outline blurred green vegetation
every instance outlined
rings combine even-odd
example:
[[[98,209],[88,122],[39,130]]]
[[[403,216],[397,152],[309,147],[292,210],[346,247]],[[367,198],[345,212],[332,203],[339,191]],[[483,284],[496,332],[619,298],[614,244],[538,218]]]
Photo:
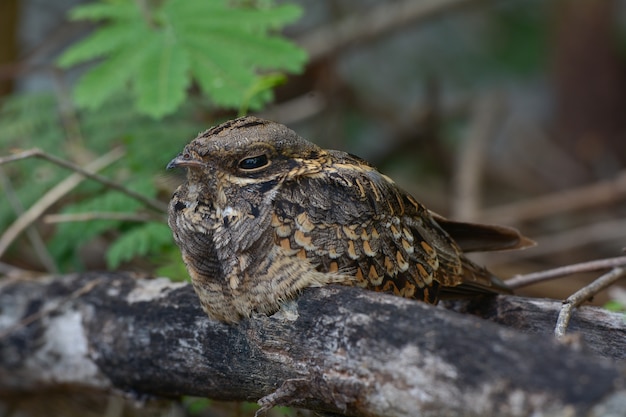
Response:
[[[302,9],[292,4],[276,5],[273,1],[239,2],[224,0],[201,2],[174,0],[143,2],[128,0],[104,0],[74,7],[70,19],[87,19],[97,23],[96,28],[86,37],[69,46],[57,62],[64,70],[79,64],[80,77],[70,92],[52,93],[22,93],[7,97],[0,106],[0,147],[9,150],[39,148],[52,155],[83,164],[119,146],[126,152],[123,158],[99,173],[148,197],[167,200],[171,191],[164,173],[165,166],[192,137],[216,122],[204,120],[206,114],[233,109],[243,113],[261,108],[273,98],[272,88],[286,80],[281,71],[300,72],[306,60],[306,53],[279,34],[283,26],[298,19]],[[64,222],[46,232],[46,244],[61,271],[84,269],[80,249],[99,235],[110,243],[106,256],[107,267],[115,268],[138,257],[147,259],[165,268],[162,272],[181,279],[187,276],[162,213],[152,213],[155,222],[141,222],[115,219],[99,219],[81,222]],[[87,179],[54,206],[54,210],[63,214],[96,213],[143,213],[147,211],[138,201]],[[3,167],[22,206],[31,207],[47,191],[71,173],[43,160],[21,160]],[[0,206],[0,229],[5,230],[17,217],[8,203]]]

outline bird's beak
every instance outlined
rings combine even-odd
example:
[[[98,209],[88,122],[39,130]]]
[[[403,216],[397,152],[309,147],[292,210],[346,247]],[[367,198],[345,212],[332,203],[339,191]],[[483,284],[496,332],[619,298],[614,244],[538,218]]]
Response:
[[[167,170],[172,169],[178,167],[203,167],[204,163],[200,161],[193,159],[185,159],[180,153],[176,158],[172,159],[167,165],[166,168]]]

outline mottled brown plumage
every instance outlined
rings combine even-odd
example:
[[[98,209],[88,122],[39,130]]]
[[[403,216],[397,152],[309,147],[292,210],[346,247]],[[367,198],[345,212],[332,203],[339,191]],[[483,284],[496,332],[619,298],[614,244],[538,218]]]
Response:
[[[462,250],[487,250],[522,247],[530,243],[513,229],[453,222],[431,213],[411,196],[397,187],[392,180],[361,159],[340,151],[325,150],[303,139],[283,125],[253,117],[244,117],[220,125],[200,134],[167,167],[187,167],[187,180],[175,191],[169,206],[169,223],[204,309],[211,318],[232,323],[255,312],[270,313],[305,287],[337,283],[392,293],[433,303],[446,293],[507,292],[507,287],[485,270],[464,257]]]

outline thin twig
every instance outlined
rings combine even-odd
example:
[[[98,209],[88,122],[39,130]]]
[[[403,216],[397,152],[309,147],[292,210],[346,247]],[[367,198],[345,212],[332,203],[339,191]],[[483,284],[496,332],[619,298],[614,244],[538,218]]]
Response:
[[[35,47],[19,57],[19,61],[0,65],[0,80],[10,80],[25,76],[34,72],[46,72],[50,70],[51,65],[50,60],[46,61],[45,58],[57,53],[60,48],[65,46],[88,29],[95,25],[91,22],[80,21],[70,22],[65,22],[46,36],[46,39],[39,43]]]
[[[626,234],[626,219],[613,219],[607,221],[595,223],[565,230],[560,232],[542,236],[533,236],[533,240],[539,243],[538,246],[532,248],[526,251],[518,251],[513,253],[498,255],[498,263],[505,259],[512,259],[518,262],[525,259],[544,257],[559,253],[570,251],[585,246],[592,246],[596,243],[605,243],[615,241],[623,241]]]
[[[460,150],[453,181],[453,194],[451,208],[451,217],[459,220],[472,221],[476,218],[480,208],[481,188],[487,144],[493,135],[494,128],[500,119],[502,107],[500,98],[495,92],[482,96],[476,101],[469,128]]]
[[[357,15],[353,15],[338,22],[330,24],[310,32],[296,41],[307,50],[311,61],[315,61],[325,56],[331,55],[357,42],[361,42],[377,37],[406,25],[414,23],[420,20],[435,17],[456,8],[478,2],[474,0],[424,0],[420,1],[407,0],[391,4],[385,3],[366,12]]]
[[[33,157],[41,158],[73,171],[102,184],[109,188],[116,190],[129,196],[141,202],[148,207],[158,212],[165,213],[167,210],[167,205],[158,200],[147,197],[139,193],[129,189],[103,176],[94,173],[87,169],[81,167],[75,164],[46,153],[39,149],[35,148],[5,157],[0,157],[0,165],[5,163]],[[119,150],[114,150],[111,152],[122,152]]]
[[[140,222],[161,221],[163,218],[146,213],[135,213],[113,212],[86,212],[82,213],[58,214],[45,215],[42,220],[46,223],[80,222],[99,220],[108,220],[125,221]]]
[[[34,322],[57,310],[66,303],[83,295],[95,288],[102,280],[102,278],[98,278],[85,284],[84,286],[76,290],[66,297],[62,299],[57,303],[50,307],[42,309],[28,316],[11,326],[0,332],[0,340],[6,337],[13,332]]]
[[[26,234],[38,258],[47,271],[53,273],[58,273],[59,269],[54,259],[48,250],[37,228],[32,225],[26,228]],[[25,210],[20,200],[16,195],[10,180],[1,166],[0,168],[0,183],[2,186],[6,199],[12,208],[17,217],[22,216]]]
[[[76,109],[70,96],[70,90],[66,83],[62,73],[59,69],[54,68],[52,72],[53,77],[52,78],[56,86],[58,105],[60,118],[66,134],[67,140],[71,148],[78,149],[84,149],[83,145],[85,141],[82,134],[81,127]]]
[[[619,279],[626,275],[626,268],[620,267],[616,267],[609,272],[603,275],[588,285],[579,290],[564,301],[560,311],[554,331],[555,337],[560,338],[564,336],[574,308],[578,307],[583,303],[591,298],[604,289],[613,284]]]
[[[589,272],[626,266],[626,256],[608,258],[586,262],[570,265],[533,273],[515,276],[510,279],[506,280],[506,285],[512,289],[516,289],[556,278],[583,272]]]
[[[7,156],[0,157],[0,165],[20,160],[38,156],[41,152],[38,148],[34,148]]]
[[[504,221],[508,223],[517,223],[553,215],[567,211],[568,212],[606,205],[626,199],[626,170],[621,172],[613,178],[590,185],[555,193],[549,195],[491,208],[482,210],[480,218],[495,223]]]
[[[30,276],[34,274],[38,274],[38,273],[20,268],[10,264],[2,262],[0,262],[0,276],[7,277],[13,277],[17,276],[21,277],[26,276]]]
[[[87,176],[91,177],[95,175],[91,172],[97,171],[109,165],[122,157],[125,154],[121,148],[116,148],[89,164],[84,168],[79,168],[78,172],[72,174],[45,194],[9,227],[0,238],[0,257],[3,255],[10,245],[22,231],[40,217],[47,209],[75,187]],[[36,149],[21,153],[23,159],[28,156],[23,156],[26,152],[30,152],[30,156],[38,156],[45,155],[40,151]],[[61,160],[62,166],[66,166],[66,161]],[[49,159],[51,155],[46,155],[45,159]]]

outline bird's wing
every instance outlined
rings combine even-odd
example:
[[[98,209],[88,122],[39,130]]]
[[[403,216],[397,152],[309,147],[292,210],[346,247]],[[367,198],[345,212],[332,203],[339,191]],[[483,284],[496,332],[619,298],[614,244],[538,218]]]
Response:
[[[348,154],[334,152],[332,164],[326,167],[322,173],[302,176],[283,183],[274,201],[274,214],[272,222],[276,243],[295,256],[305,257],[314,263],[320,271],[343,272],[356,278],[356,284],[370,289],[388,291],[409,297],[421,298],[432,302],[437,300],[438,286],[453,287],[467,281],[472,282],[489,281],[484,270],[470,263],[467,269],[460,249],[432,217],[427,209],[395,185],[393,181],[362,161]]]

